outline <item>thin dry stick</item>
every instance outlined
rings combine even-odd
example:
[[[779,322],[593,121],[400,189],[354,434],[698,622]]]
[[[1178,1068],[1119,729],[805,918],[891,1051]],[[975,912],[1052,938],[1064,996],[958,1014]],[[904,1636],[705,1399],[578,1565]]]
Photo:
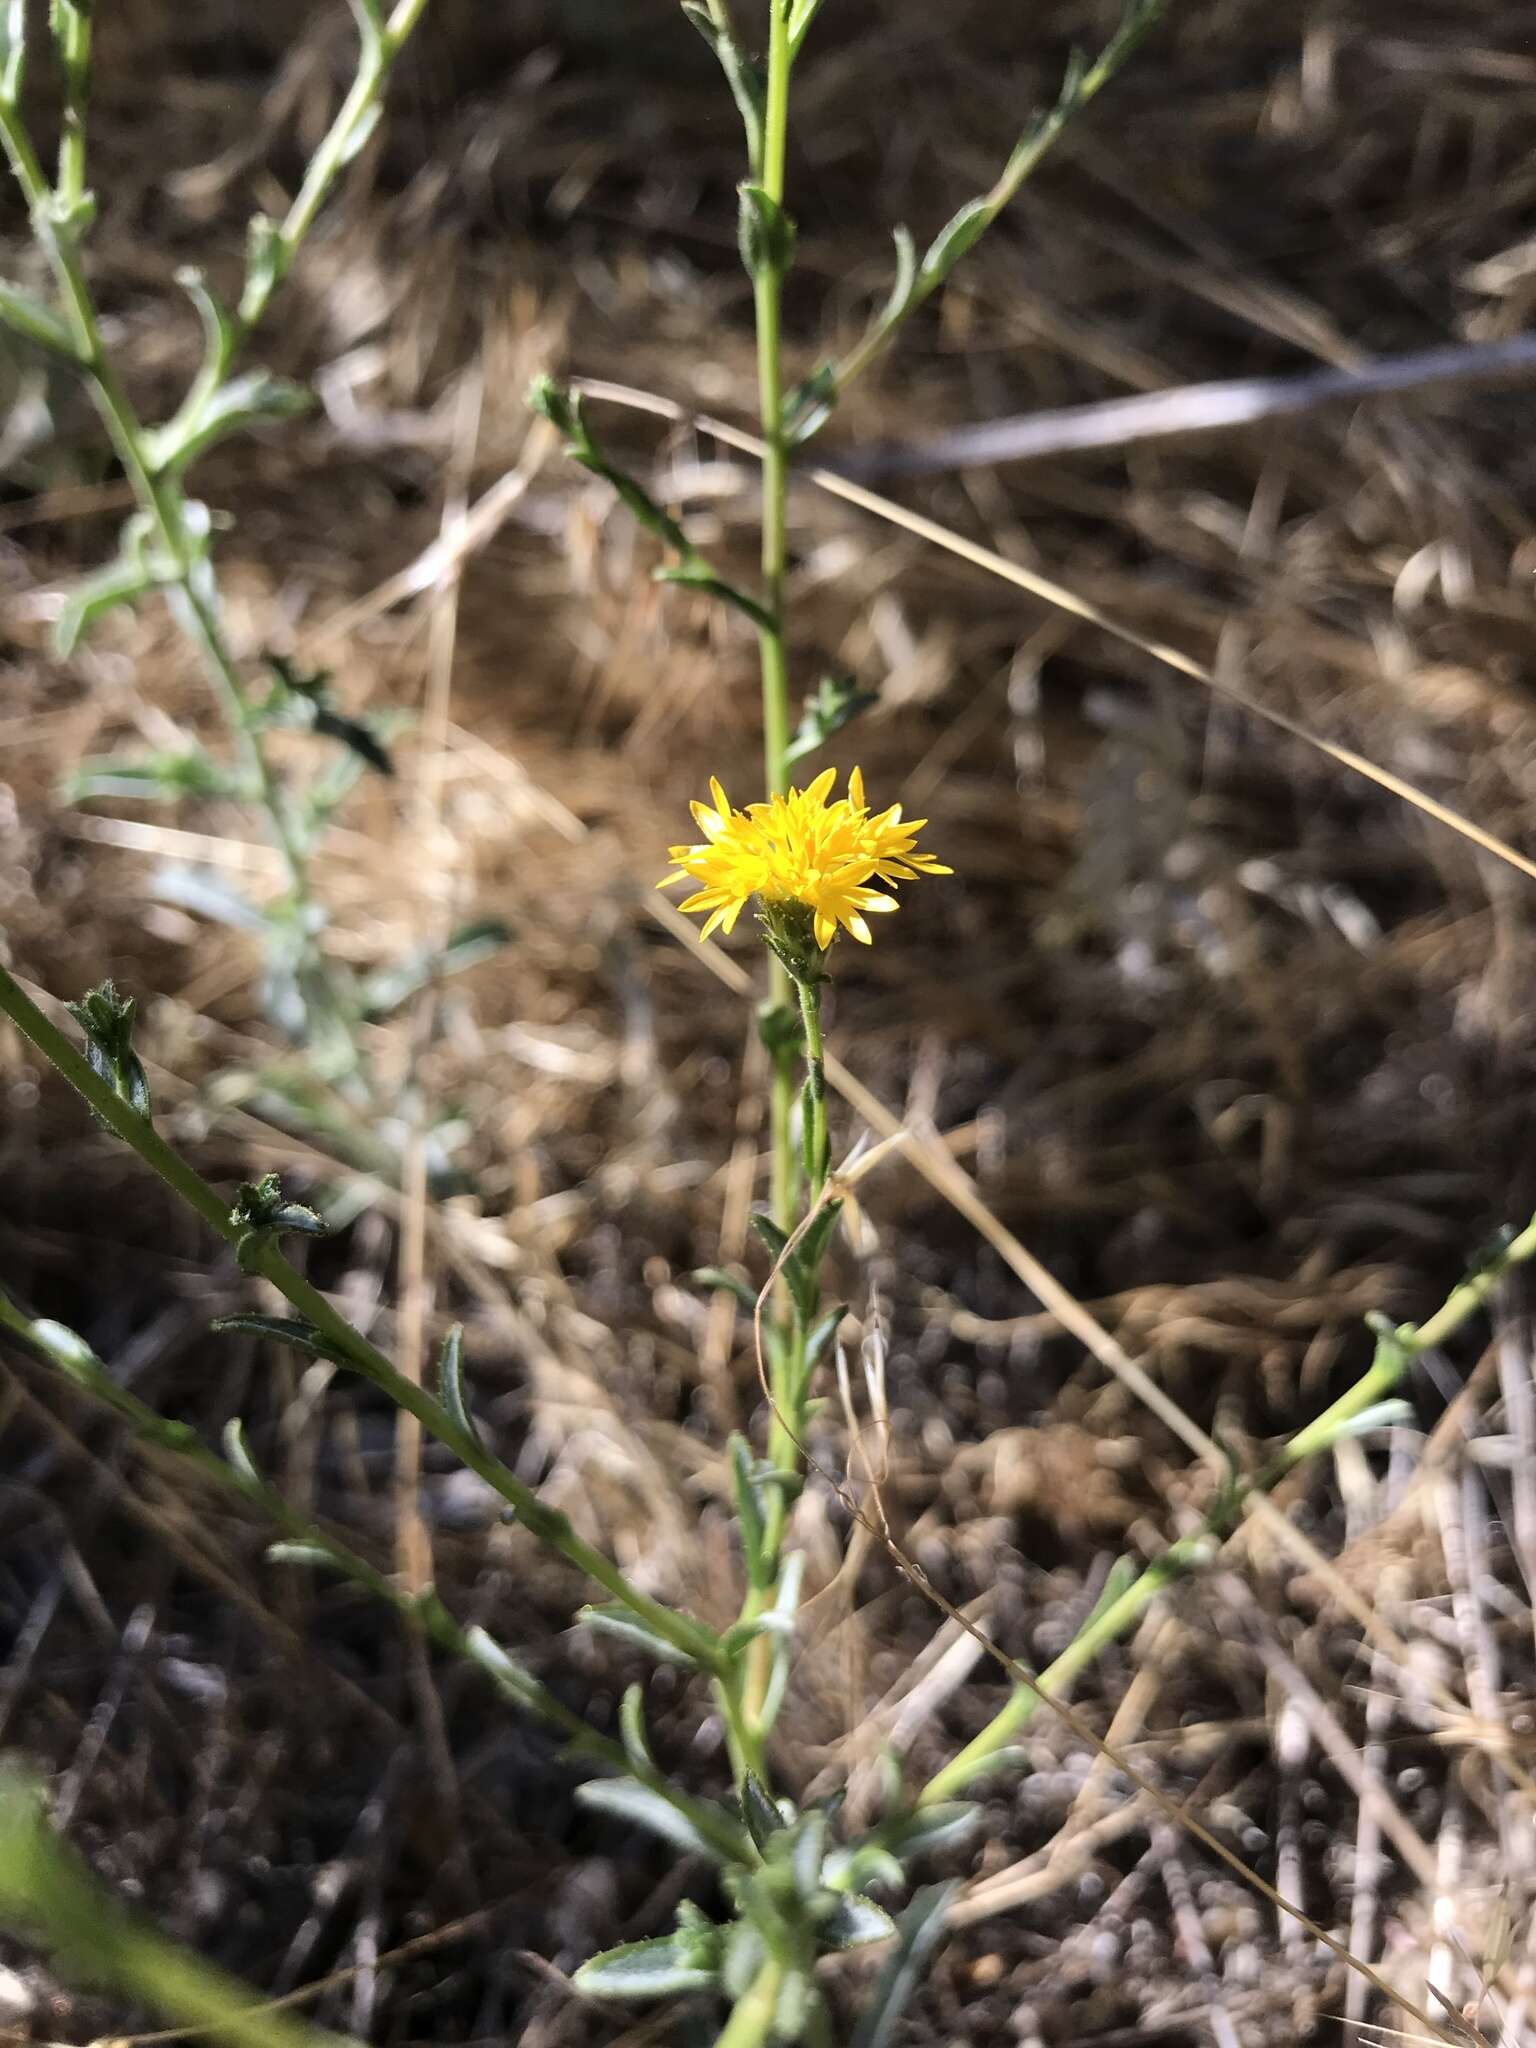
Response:
[[[799,478],[966,561],[1133,648],[1376,785],[1534,880],[1536,860],[1523,854],[1491,832],[1351,748],[1326,739],[1230,683],[1191,656],[1129,627],[1055,582],[829,470],[807,466],[794,471]],[[631,387],[597,380],[576,380],[576,388],[598,400],[622,404],[693,428],[760,460],[765,450],[757,438],[729,424]]]

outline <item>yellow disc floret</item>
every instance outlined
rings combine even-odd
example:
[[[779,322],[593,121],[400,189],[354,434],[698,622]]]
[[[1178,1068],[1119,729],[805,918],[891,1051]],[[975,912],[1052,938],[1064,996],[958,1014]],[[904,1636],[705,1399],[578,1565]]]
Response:
[[[816,946],[826,950],[841,928],[866,945],[872,939],[866,915],[896,910],[896,897],[868,885],[877,880],[889,884],[952,871],[915,847],[915,836],[927,820],[902,821],[900,804],[872,817],[865,803],[862,773],[854,768],[846,796],[828,802],[836,772],[828,768],[804,790],[793,789],[741,811],[733,810],[718,780],[710,779],[711,805],[696,801],[690,806],[704,842],[670,848],[673,869],[658,886],[690,881],[698,886],[679,906],[687,913],[707,913],[703,938],[720,928],[730,932],[743,910],[755,897],[764,908],[798,903],[811,913]]]

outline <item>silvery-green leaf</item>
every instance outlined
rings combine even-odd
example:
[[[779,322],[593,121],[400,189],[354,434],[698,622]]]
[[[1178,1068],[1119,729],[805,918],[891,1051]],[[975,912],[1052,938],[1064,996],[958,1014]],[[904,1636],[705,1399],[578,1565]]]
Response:
[[[659,1793],[631,1778],[591,1780],[577,1787],[575,1797],[584,1805],[646,1829],[684,1852],[721,1862],[722,1850],[710,1842],[686,1814]]]
[[[572,1983],[585,1995],[603,2000],[643,2000],[672,1997],[713,1988],[717,1974],[713,1968],[698,1964],[687,1935],[675,1934],[619,1946],[591,1957],[574,1972]]]

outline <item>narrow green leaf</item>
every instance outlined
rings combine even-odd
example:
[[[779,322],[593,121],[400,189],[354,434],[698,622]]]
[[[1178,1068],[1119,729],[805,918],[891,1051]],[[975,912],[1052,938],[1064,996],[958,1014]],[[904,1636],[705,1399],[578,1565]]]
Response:
[[[771,1580],[772,1560],[767,1556],[765,1520],[751,1449],[740,1433],[732,1433],[727,1446],[745,1565],[750,1585],[757,1590],[763,1590]]]
[[[644,1687],[636,1682],[626,1689],[621,1704],[619,1718],[621,1740],[632,1767],[641,1779],[657,1776],[657,1766],[649,1745],[644,1719]]]
[[[959,1889],[955,1884],[926,1888],[915,1895],[896,1923],[897,1945],[885,1963],[856,2028],[848,2048],[892,2048],[898,2023],[917,1986],[923,1981],[929,1959],[943,1937],[945,1913]]]
[[[865,1895],[856,1892],[840,1896],[818,1929],[821,1942],[830,1949],[844,1950],[886,1939],[897,1932],[897,1924],[885,1910]]]
[[[750,278],[770,277],[782,278],[792,265],[796,238],[795,224],[776,199],[759,184],[746,182],[739,186],[738,243],[743,264]]]
[[[463,1328],[455,1323],[445,1335],[439,1354],[437,1366],[437,1396],[457,1427],[475,1444],[480,1445],[482,1440],[466,1399],[463,1380]]]
[[[743,1280],[719,1267],[707,1267],[694,1270],[690,1278],[698,1287],[731,1293],[749,1316],[755,1314],[758,1293]]]
[[[587,1996],[603,2000],[640,2001],[681,1996],[687,1993],[712,1989],[717,1981],[717,1969],[697,1962],[688,1934],[674,1934],[615,1947],[593,1956],[575,1970],[572,1980],[576,1988]]]
[[[754,1211],[750,1218],[752,1225],[772,1256],[775,1262],[781,1257],[789,1240],[788,1235],[766,1212]]]
[[[981,237],[993,217],[993,204],[988,198],[983,197],[971,200],[961,207],[934,239],[923,258],[920,274],[922,283],[930,289],[944,280],[958,262]]]
[[[222,1437],[225,1460],[244,1491],[255,1497],[264,1497],[267,1492],[267,1485],[252,1457],[242,1421],[237,1417],[231,1419],[225,1426]]]
[[[629,1608],[618,1602],[580,1608],[576,1621],[624,1641],[632,1647],[640,1647],[659,1660],[690,1668],[698,1668],[697,1661],[674,1643],[657,1634]]]
[[[59,658],[68,659],[84,634],[118,606],[135,602],[156,586],[157,577],[147,561],[121,558],[76,583],[68,593],[53,630],[54,649]]]
[[[265,1338],[285,1345],[308,1356],[346,1367],[351,1363],[316,1327],[300,1317],[287,1318],[248,1313],[238,1313],[215,1319],[210,1328],[221,1334],[243,1333]]]
[[[575,1797],[583,1805],[646,1829],[685,1853],[698,1855],[717,1863],[724,1860],[722,1848],[711,1842],[683,1810],[657,1791],[633,1778],[595,1779],[576,1787]]]
[[[785,1822],[777,1807],[755,1775],[749,1771],[744,1776],[741,1795],[742,1817],[758,1850],[764,1851],[773,1836],[783,1830]]]
[[[49,306],[18,287],[0,279],[0,322],[36,346],[78,362],[78,351],[68,323]],[[0,44],[0,72],[3,72],[3,44]]]
[[[756,175],[762,167],[766,83],[761,69],[748,56],[729,29],[718,23],[705,7],[692,0],[684,0],[683,13],[710,45],[723,71],[743,122],[749,163]]]

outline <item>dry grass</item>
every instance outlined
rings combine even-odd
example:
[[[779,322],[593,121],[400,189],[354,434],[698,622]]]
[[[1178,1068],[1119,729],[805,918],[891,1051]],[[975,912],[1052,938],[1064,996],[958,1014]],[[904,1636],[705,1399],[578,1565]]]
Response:
[[[389,1340],[465,1317],[478,1402],[505,1448],[645,1579],[714,1613],[729,1573],[720,1438],[757,1403],[748,1342],[684,1284],[700,1259],[741,1258],[757,1162],[746,1010],[651,915],[657,855],[708,772],[748,788],[756,743],[751,648],[735,627],[646,582],[647,557],[601,490],[560,467],[517,401],[529,373],[551,362],[736,417],[749,411],[751,337],[729,227],[734,138],[670,6],[501,8],[496,32],[444,0],[388,135],[285,301],[269,352],[328,394],[324,417],[218,458],[206,490],[241,513],[225,548],[240,641],[323,651],[351,700],[425,708],[409,776],[354,803],[325,876],[341,950],[369,962],[433,931],[450,901],[506,916],[516,947],[376,1048],[468,1117],[477,1194],[433,1209],[386,1189],[319,1270]],[[794,499],[798,673],[841,662],[885,691],[841,758],[922,812],[961,879],[918,900],[870,956],[839,961],[834,1049],[909,1129],[944,1133],[986,1202],[1198,1424],[1241,1453],[1309,1415],[1362,1356],[1361,1315],[1424,1311],[1497,1222],[1529,1211],[1530,884],[1393,800],[1108,638],[806,489]],[[21,1369],[3,1382],[0,1729],[56,1772],[75,1835],[171,1929],[275,1991],[346,1970],[313,2009],[371,2039],[571,2044],[648,2035],[579,2007],[546,1968],[665,1923],[675,1891],[646,1847],[578,1815],[544,1736],[495,1714],[470,1673],[415,1674],[393,1629],[354,1599],[264,1567],[258,1537]],[[1516,333],[1531,312],[1530,29],[1524,7],[1454,0],[1290,9],[1222,0],[1180,10],[898,356],[852,397],[825,450],[922,439],[948,423]],[[1527,1305],[1507,1298],[1487,1352],[1434,1362],[1387,1457],[1348,1448],[1282,1503],[1334,1569],[1305,1571],[1262,1529],[1163,1609],[1082,1688],[1084,1711],[1156,1782],[1420,2003],[1427,1969],[1459,2006],[1506,1880],[1517,1945],[1486,2030],[1521,2039],[1529,1915],[1536,1413]],[[1511,389],[1381,400],[1261,427],[893,485],[898,495],[1534,851],[1529,405]],[[892,1155],[861,1185],[869,1254],[846,1282],[888,1332],[889,1508],[900,1540],[949,1599],[1027,1659],[1059,1648],[1118,1550],[1152,1551],[1200,1511],[1208,1475],[909,1164]],[[336,1164],[243,1109],[211,1117],[206,1084],[257,1044],[246,946],[147,898],[165,858],[263,869],[244,818],[71,812],[51,794],[63,766],[122,737],[204,724],[198,687],[160,614],[110,625],[65,672],[44,655],[49,592],[104,550],[120,509],[69,391],[0,503],[6,678],[0,915],[21,968],[63,996],[106,973],[148,992],[161,1102],[210,1163],[334,1176]],[[987,1843],[912,2041],[1293,2041],[1367,2009],[1345,1974],[1044,1717],[989,1806]],[[203,1334],[242,1283],[14,1059],[6,1068],[0,1258],[8,1283],[85,1331],[149,1399],[212,1427],[238,1407],[282,1483],[388,1555],[397,1537],[389,1418],[288,1365]],[[165,397],[188,362],[191,323],[162,319],[172,269],[197,251],[228,265],[251,198],[289,174],[334,89],[347,29],[325,9],[185,10],[140,2],[112,28],[138,83],[102,110],[98,266],[136,389]],[[851,332],[895,217],[935,225],[980,181],[1094,9],[837,5],[806,92],[796,177],[808,201],[795,333]],[[984,1721],[1003,1681],[868,1548],[839,1576],[847,1519],[828,1488],[810,1489],[801,1532],[823,1591],[780,1754],[791,1777],[869,1761],[877,1730],[927,1769]],[[562,1632],[577,1590],[429,1454],[420,1499],[440,1585],[593,1713],[615,1699],[613,1656]],[[605,413],[728,559],[750,547],[751,466],[700,437]],[[15,1956],[39,2038],[80,2040],[107,2019]],[[713,1782],[720,1762],[663,1675],[652,1687],[679,1766]],[[522,467],[462,549],[443,519],[461,476],[472,504]],[[147,78],[166,114],[153,155],[136,110]],[[481,1914],[428,1953],[380,1957],[467,1914]],[[365,601],[441,542],[390,609]]]

